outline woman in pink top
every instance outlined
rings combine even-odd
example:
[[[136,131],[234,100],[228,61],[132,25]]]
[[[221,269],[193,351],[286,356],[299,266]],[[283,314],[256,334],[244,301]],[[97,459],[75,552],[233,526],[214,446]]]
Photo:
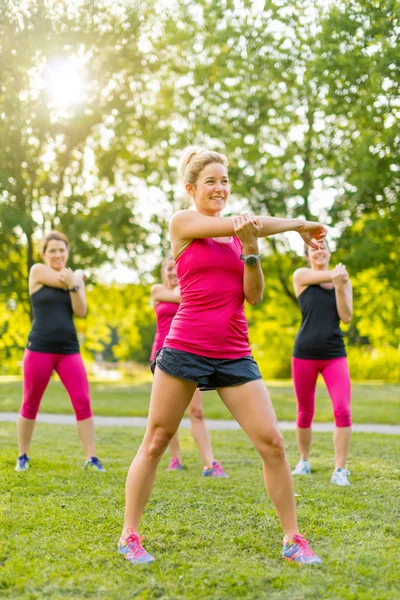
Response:
[[[265,484],[270,497],[275,506],[284,534],[283,558],[301,563],[321,562],[298,531],[293,481],[273,407],[257,366],[251,355],[244,312],[244,299],[254,305],[262,301],[264,284],[259,258],[258,238],[288,231],[297,231],[306,243],[316,248],[326,235],[326,229],[320,224],[301,220],[266,217],[250,217],[246,214],[233,218],[221,217],[230,191],[226,156],[196,146],[184,150],[180,165],[180,175],[188,194],[194,200],[195,210],[178,211],[170,221],[170,236],[173,255],[176,261],[181,301],[163,348],[158,354],[150,404],[147,429],[141,446],[129,470],[126,485],[125,524],[117,547],[132,564],[151,562],[154,558],[143,549],[138,532],[139,523],[153,486],[158,464],[168,444],[175,433],[197,386],[215,388],[228,409],[247,434],[262,458]]]
[[[152,286],[151,292],[153,304],[157,317],[157,328],[150,359],[152,373],[155,371],[157,352],[163,347],[165,339],[168,333],[173,319],[177,312],[181,300],[174,259],[170,256],[165,259],[162,264],[162,277],[163,283]],[[228,477],[218,462],[214,458],[209,435],[205,423],[202,404],[202,397],[200,392],[197,388],[188,407],[188,414],[191,421],[193,437],[198,447],[204,464],[203,471],[203,476],[210,477]],[[177,432],[170,441],[169,446],[172,457],[167,470],[172,471],[182,470],[183,466],[180,459],[179,437]]]

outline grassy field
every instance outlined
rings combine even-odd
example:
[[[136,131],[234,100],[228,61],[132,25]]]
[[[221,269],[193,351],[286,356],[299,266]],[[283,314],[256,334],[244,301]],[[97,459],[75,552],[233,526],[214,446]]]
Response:
[[[353,395],[352,400],[353,422],[360,423],[400,424],[400,384],[382,384],[369,382],[367,383],[354,383],[352,390]],[[94,414],[108,416],[147,416],[151,383],[135,385],[128,382],[112,383],[92,382],[91,387],[92,403]],[[291,382],[272,381],[267,383],[277,415],[280,420],[296,420],[296,407],[294,394]],[[59,381],[51,381],[43,399],[41,409],[44,412],[63,414],[73,414],[66,392]],[[22,390],[22,381],[0,381],[0,412],[17,412],[20,406]],[[215,419],[232,418],[215,392],[205,392],[203,396],[206,417]],[[315,421],[328,422],[332,421],[332,406],[324,385],[318,385]]]
[[[201,462],[190,434],[183,430],[181,437],[184,459],[188,468],[180,473],[166,473],[166,456],[157,477],[155,490],[145,514],[142,532],[146,537],[145,546],[158,560],[150,566],[133,567],[116,553],[116,542],[122,526],[124,482],[128,465],[143,435],[140,429],[98,428],[99,454],[107,468],[107,474],[84,473],[82,469],[83,460],[74,426],[37,425],[31,455],[31,469],[26,473],[15,473],[15,425],[0,423],[0,597],[30,600],[73,598],[103,600],[153,599],[176,600],[226,599],[279,600],[393,600],[399,598],[398,575],[400,571],[398,544],[400,533],[400,447],[397,437],[355,433],[351,453],[352,487],[342,489],[329,484],[332,458],[331,435],[316,434],[314,440],[313,476],[295,481],[301,530],[307,534],[324,561],[322,566],[300,568],[280,560],[281,534],[275,514],[263,488],[260,460],[242,432],[212,432],[212,441],[218,457],[231,476],[229,480],[209,480],[201,477]],[[295,465],[296,453],[294,434],[285,434],[290,462]]]

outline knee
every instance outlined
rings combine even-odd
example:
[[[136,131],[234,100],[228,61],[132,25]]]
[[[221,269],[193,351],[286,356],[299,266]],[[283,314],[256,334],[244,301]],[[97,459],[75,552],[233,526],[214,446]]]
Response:
[[[351,414],[351,412],[346,410],[347,411],[335,412],[334,414],[334,418],[336,427],[340,428],[344,428],[351,427],[352,423]]]
[[[93,417],[93,414],[91,409],[91,405],[90,398],[85,396],[77,399],[73,399],[72,403],[77,421],[82,421],[87,419]]]
[[[19,414],[25,419],[30,420],[35,420],[37,416],[38,411],[38,407],[34,406],[31,406],[27,404],[23,404],[21,407]]]
[[[20,414],[23,418],[31,420],[35,420],[39,409],[40,402],[37,401],[32,397],[28,395],[25,395],[20,409]]]
[[[282,435],[278,429],[265,435],[262,439],[257,449],[262,457],[263,458],[270,459],[281,460],[285,459],[285,449],[284,440]]]
[[[310,428],[312,424],[314,414],[312,413],[314,412],[306,411],[299,411],[297,421],[296,423],[299,428]]]
[[[204,420],[204,415],[203,411],[201,407],[190,407],[189,405],[188,412],[189,418],[193,421],[200,421]]]
[[[170,441],[173,436],[173,434],[162,428],[158,428],[150,434],[148,442],[145,447],[149,459],[160,459],[165,451]]]

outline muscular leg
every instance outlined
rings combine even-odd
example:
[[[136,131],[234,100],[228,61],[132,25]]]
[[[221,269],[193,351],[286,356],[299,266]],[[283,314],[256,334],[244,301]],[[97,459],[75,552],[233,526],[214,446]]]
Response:
[[[126,498],[124,532],[129,528],[137,532],[141,517],[153,487],[157,468],[160,460],[172,437],[178,428],[184,413],[192,397],[196,387],[196,383],[170,376],[156,367],[151,396],[147,427],[143,441],[132,463],[127,476],[126,485]]]
[[[326,383],[331,399],[333,406],[335,422],[335,428],[333,437],[335,452],[335,469],[344,468],[346,463],[349,450],[352,430],[351,425],[350,396],[351,398],[351,385],[347,359],[344,357],[328,361],[326,367],[322,370],[322,374]]]
[[[205,466],[211,466],[214,459],[210,438],[206,425],[204,417],[201,392],[197,389],[196,389],[188,408],[188,414],[191,421],[192,433],[194,439],[199,449],[200,455]]]
[[[217,390],[228,409],[249,437],[262,458],[265,484],[269,495],[275,507],[285,535],[290,539],[298,532],[293,482],[288,462],[286,457],[283,439],[278,429],[276,417],[267,389],[262,381],[258,380],[238,386],[227,388],[221,388]]]

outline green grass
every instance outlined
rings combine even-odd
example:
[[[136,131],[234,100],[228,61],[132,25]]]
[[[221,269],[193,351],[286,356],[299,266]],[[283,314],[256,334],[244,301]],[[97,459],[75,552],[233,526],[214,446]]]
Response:
[[[400,384],[383,384],[367,382],[369,383],[354,383],[352,389],[352,400],[353,422],[360,423],[400,424]],[[147,416],[151,384],[133,385],[129,383],[108,383],[91,382],[92,405],[95,415],[114,416]],[[267,383],[277,415],[280,420],[296,420],[296,405],[291,382],[272,381]],[[63,414],[73,414],[67,394],[59,381],[51,381],[43,399],[41,409],[44,412]],[[20,406],[22,390],[22,381],[0,381],[0,412],[17,412]],[[232,418],[215,392],[203,393],[205,413],[207,418],[222,419]],[[319,384],[317,391],[316,413],[315,420],[321,422],[329,422],[333,421],[331,403],[324,384]]]
[[[99,453],[108,470],[104,475],[82,472],[83,459],[74,427],[38,425],[35,432],[30,470],[26,473],[14,473],[16,453],[15,428],[14,424],[0,424],[0,597],[31,600],[75,598],[102,600],[155,599],[182,600],[221,599],[284,600],[393,600],[400,597],[398,584],[400,520],[400,446],[395,436],[354,434],[351,453],[352,488],[339,488],[328,484],[333,463],[331,435],[316,434],[314,438],[313,477],[295,481],[301,530],[307,533],[324,562],[322,566],[301,568],[280,560],[281,534],[277,519],[263,488],[260,460],[242,432],[211,432],[215,453],[231,476],[229,480],[202,479],[200,458],[188,431],[181,434],[184,461],[188,468],[182,473],[165,473],[165,456],[144,518],[142,532],[146,537],[145,546],[158,559],[153,565],[133,567],[116,553],[116,543],[122,524],[125,475],[131,459],[141,440],[142,430],[98,428]],[[285,434],[290,462],[294,464],[297,457],[294,434]]]

